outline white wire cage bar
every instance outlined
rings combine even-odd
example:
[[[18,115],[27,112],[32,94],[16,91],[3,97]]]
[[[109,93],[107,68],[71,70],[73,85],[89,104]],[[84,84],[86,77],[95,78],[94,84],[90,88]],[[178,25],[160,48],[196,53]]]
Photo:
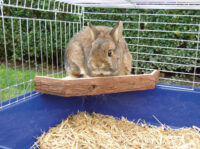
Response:
[[[136,74],[138,73],[151,71],[156,69],[160,69],[161,73],[161,82],[170,84],[174,84],[190,86],[188,89],[192,90],[196,87],[200,86],[199,72],[200,64],[199,65],[200,58],[199,45],[200,23],[199,19],[200,15],[199,10],[195,10],[193,14],[183,13],[168,13],[166,10],[161,13],[161,11],[157,11],[156,13],[148,12],[144,13],[144,11],[124,11],[115,13],[110,10],[106,11],[102,10],[98,11],[94,11],[89,8],[91,7],[86,7],[84,13],[84,23],[86,27],[87,22],[91,22],[96,25],[105,25],[112,26],[119,21],[119,17],[123,21],[124,25],[124,37],[126,40],[133,56],[133,68]],[[114,19],[108,19],[115,15]]]
[[[143,9],[199,9],[200,3],[200,1],[198,0],[183,0],[185,1],[179,0],[163,0],[165,1],[159,0],[115,0],[113,3],[113,0],[75,0],[77,1],[71,0],[58,0],[60,1],[78,5],[86,7],[90,7],[115,8],[124,8]]]
[[[200,8],[199,1],[184,1],[177,0],[176,2],[169,0],[164,2],[155,0],[148,1],[138,0],[132,1],[118,0],[114,3],[110,0],[99,0],[95,1],[87,0],[61,0],[57,1],[53,0],[0,0],[0,51],[3,56],[0,56],[0,78],[4,84],[0,84],[0,109],[14,103],[27,99],[32,96],[37,95],[34,91],[33,80],[35,75],[49,76],[61,78],[67,76],[64,67],[64,53],[67,43],[73,36],[90,22],[95,25],[104,25],[114,27],[119,20],[123,21],[124,27],[124,37],[133,56],[133,74],[148,73],[158,68],[161,72],[160,83],[166,83],[159,86],[167,86],[175,88],[179,88],[189,90],[194,90],[200,86],[200,52],[199,48],[200,40]],[[180,86],[169,86],[171,85],[182,85]],[[186,11],[181,9],[187,8]],[[18,10],[22,11],[20,14]]]
[[[10,7],[26,9],[34,10],[38,11],[51,12],[56,13],[54,12],[61,13],[68,13],[80,15],[82,12],[82,7],[75,4],[70,4],[65,2],[53,0],[2,0],[2,4],[1,5]]]
[[[53,1],[50,2],[50,7],[46,9],[46,7],[42,8],[40,6],[48,1],[37,0],[37,4],[35,0],[26,0],[22,1],[1,1],[0,8],[0,45],[1,43],[0,54],[0,65],[0,109],[20,101],[28,98],[37,94],[34,90],[33,80],[35,75],[38,75],[54,77],[65,77],[66,73],[64,69],[64,53],[67,42],[71,39],[74,34],[81,30],[82,26],[80,14],[82,13],[81,7],[72,5],[65,3],[62,8],[70,6],[72,8],[64,9],[57,9],[56,6],[57,2]],[[67,19],[66,15],[73,15],[74,20]],[[19,15],[17,9],[23,12]],[[34,3],[28,6],[28,2]],[[44,16],[42,16],[42,12],[46,12]],[[10,15],[9,11],[15,12]],[[31,14],[26,16],[26,12]],[[55,6],[55,9],[50,9]],[[34,14],[39,15],[34,17]]]

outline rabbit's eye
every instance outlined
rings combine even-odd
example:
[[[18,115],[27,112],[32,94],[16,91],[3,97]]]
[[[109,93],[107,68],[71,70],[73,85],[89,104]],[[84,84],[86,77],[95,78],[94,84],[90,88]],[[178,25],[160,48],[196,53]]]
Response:
[[[108,56],[110,57],[112,54],[112,50],[108,50]]]

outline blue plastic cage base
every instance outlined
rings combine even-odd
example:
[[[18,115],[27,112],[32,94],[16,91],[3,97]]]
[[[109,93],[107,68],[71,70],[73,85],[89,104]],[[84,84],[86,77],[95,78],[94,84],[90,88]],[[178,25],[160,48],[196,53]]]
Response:
[[[139,91],[133,92],[119,93],[95,96],[73,97],[62,97],[43,94],[37,94],[28,99],[4,108],[0,112],[0,149],[2,148],[23,149],[30,148],[36,140],[36,137],[40,136],[43,131],[47,131],[50,127],[54,127],[71,114],[75,114],[79,111],[86,111],[90,113],[94,112],[109,115],[120,118],[123,116],[128,118],[128,120],[135,120],[142,119],[151,124],[158,125],[158,123],[152,115],[156,116],[162,123],[173,127],[174,128],[196,126],[200,127],[200,92],[198,91],[183,90],[176,88],[162,87],[158,86],[153,90]]]

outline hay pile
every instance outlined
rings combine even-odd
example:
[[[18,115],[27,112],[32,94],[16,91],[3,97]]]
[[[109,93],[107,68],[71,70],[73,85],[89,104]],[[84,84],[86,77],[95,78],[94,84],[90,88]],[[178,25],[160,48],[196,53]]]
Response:
[[[163,125],[160,127],[150,126],[145,123],[133,123],[122,117],[120,121],[111,116],[103,115],[94,113],[91,115],[85,112],[80,112],[76,115],[69,117],[60,124],[53,128],[50,128],[48,132],[41,135],[35,143],[33,147],[37,147],[41,149],[200,149],[200,128],[195,127],[189,128],[183,128],[174,130],[170,128]]]

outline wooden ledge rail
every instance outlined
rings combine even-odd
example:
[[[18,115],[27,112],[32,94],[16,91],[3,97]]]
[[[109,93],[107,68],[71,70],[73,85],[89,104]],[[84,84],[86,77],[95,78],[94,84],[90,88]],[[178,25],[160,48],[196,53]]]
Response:
[[[120,92],[135,91],[143,90],[154,89],[159,80],[159,75],[160,73],[157,69],[150,74],[134,75],[121,76],[105,77],[82,78],[65,80],[63,79],[50,78],[48,77],[36,76],[34,82],[35,88],[37,92],[40,92],[53,95],[64,96],[64,97],[79,96],[96,95],[101,94],[116,93]]]

